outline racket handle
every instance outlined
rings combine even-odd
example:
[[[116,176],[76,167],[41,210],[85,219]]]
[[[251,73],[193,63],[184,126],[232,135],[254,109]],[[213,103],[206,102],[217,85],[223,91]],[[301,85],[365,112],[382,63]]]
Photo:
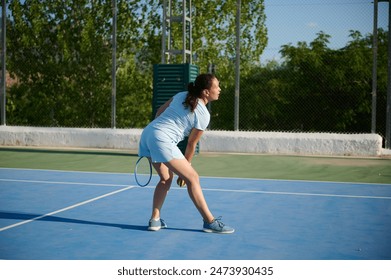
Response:
[[[177,185],[181,187],[184,187],[186,184],[184,180],[178,177],[177,181]]]

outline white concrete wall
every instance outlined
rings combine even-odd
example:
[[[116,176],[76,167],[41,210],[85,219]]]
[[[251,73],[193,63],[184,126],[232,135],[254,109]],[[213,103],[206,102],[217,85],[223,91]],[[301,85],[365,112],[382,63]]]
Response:
[[[0,126],[0,145],[5,146],[31,146],[54,147],[90,148],[127,149],[135,150],[138,149],[138,143],[142,130],[143,129],[92,129],[70,128],[52,128],[30,127],[16,127]]]
[[[377,156],[382,154],[382,139],[379,135],[373,134],[343,134],[321,133],[293,133],[271,132],[236,132],[228,131],[224,132],[208,131],[203,137],[201,149],[204,151],[225,152],[260,153],[273,154],[317,155],[359,156]]]
[[[259,153],[268,154],[322,155],[343,156],[378,156],[382,154],[382,137],[375,134],[343,134],[321,133],[300,133],[221,131],[206,131],[201,139],[200,148],[201,152]],[[15,127],[10,126],[0,126],[0,146],[51,147],[93,148],[124,149],[137,150],[142,129],[96,129],[62,128]]]

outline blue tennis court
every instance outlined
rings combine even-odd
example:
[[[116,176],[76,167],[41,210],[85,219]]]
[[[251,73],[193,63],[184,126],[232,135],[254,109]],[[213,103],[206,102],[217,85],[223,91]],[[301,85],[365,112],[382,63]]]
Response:
[[[286,260],[391,260],[391,184],[375,184],[249,179],[215,178],[205,177],[201,179],[205,196],[214,215],[223,217],[223,221],[236,229],[235,233],[226,235],[202,233],[202,219],[189,199],[186,189],[173,186],[166,200],[162,217],[169,227],[156,232],[147,231],[152,195],[157,178],[153,178],[150,187],[137,188],[132,174],[59,171],[0,168],[0,258],[12,260],[120,260]]]

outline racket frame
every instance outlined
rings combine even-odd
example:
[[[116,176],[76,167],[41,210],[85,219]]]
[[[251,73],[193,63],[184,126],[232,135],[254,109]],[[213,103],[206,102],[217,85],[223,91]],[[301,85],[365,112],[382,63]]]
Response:
[[[143,187],[147,186],[150,182],[152,177],[152,166],[150,158],[144,156],[140,156],[135,165],[134,172],[134,174],[135,180],[138,185],[138,186]],[[137,173],[139,165],[139,164],[145,157],[148,160],[149,164],[149,177],[146,183],[145,184],[141,184],[137,177]]]

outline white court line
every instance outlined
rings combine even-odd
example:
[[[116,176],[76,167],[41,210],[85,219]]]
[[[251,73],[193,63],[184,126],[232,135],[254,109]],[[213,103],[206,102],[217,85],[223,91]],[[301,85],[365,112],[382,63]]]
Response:
[[[77,185],[96,186],[105,186],[124,187],[129,185],[110,184],[89,183],[79,182],[71,182],[51,181],[45,181],[33,180],[29,180],[9,179],[1,179],[0,177],[0,181],[7,182],[15,182],[30,183],[49,184],[58,184],[73,185]]]
[[[96,197],[76,204],[57,210],[34,218],[17,223],[1,228],[0,227],[0,232],[3,231],[16,227],[20,226],[24,224],[28,223],[50,216],[75,208],[106,197],[125,191],[129,189],[135,188],[135,186],[127,186],[127,187]]]
[[[256,178],[229,177],[204,176],[199,177],[201,178],[210,179],[225,179],[241,180],[264,181],[271,181],[294,182],[318,183],[335,184],[344,184],[351,185],[349,184],[360,185],[369,185],[382,186],[391,187],[391,183],[380,183],[358,182],[334,181],[325,181],[311,180],[289,179],[278,179]],[[95,174],[122,175],[127,174],[122,172],[109,172],[87,171],[82,171],[62,170],[40,169],[18,168],[11,168],[1,167],[0,170],[9,170],[24,171],[22,170],[31,171],[35,171],[53,173],[53,172],[66,173]],[[154,172],[153,177],[158,176]],[[128,173],[128,174],[133,176],[133,173]]]
[[[275,192],[269,191],[249,190],[221,189],[201,188],[205,191],[226,192],[251,193],[269,194],[278,195],[283,195],[306,196],[330,197],[349,198],[374,199],[382,199],[391,200],[391,197],[383,196],[374,196],[352,195],[344,195],[321,193],[312,193],[290,192]],[[97,186],[111,186],[124,187],[128,185],[108,184],[85,183],[73,182],[67,182],[45,181],[28,180],[6,179],[0,179],[0,181],[31,183],[56,184],[80,185]],[[147,186],[144,188],[155,188],[155,186]],[[171,189],[184,189],[177,187],[171,187]],[[132,187],[137,187],[136,185]]]
[[[329,197],[350,198],[372,199],[382,199],[391,200],[391,197],[375,196],[371,196],[349,195],[340,195],[336,194],[318,193],[320,194],[315,193],[311,193],[291,192],[276,192],[268,191],[246,190],[237,190],[217,189],[213,189],[203,188],[203,191],[230,192],[247,193],[273,194],[274,195],[284,195],[305,196],[310,196]]]

